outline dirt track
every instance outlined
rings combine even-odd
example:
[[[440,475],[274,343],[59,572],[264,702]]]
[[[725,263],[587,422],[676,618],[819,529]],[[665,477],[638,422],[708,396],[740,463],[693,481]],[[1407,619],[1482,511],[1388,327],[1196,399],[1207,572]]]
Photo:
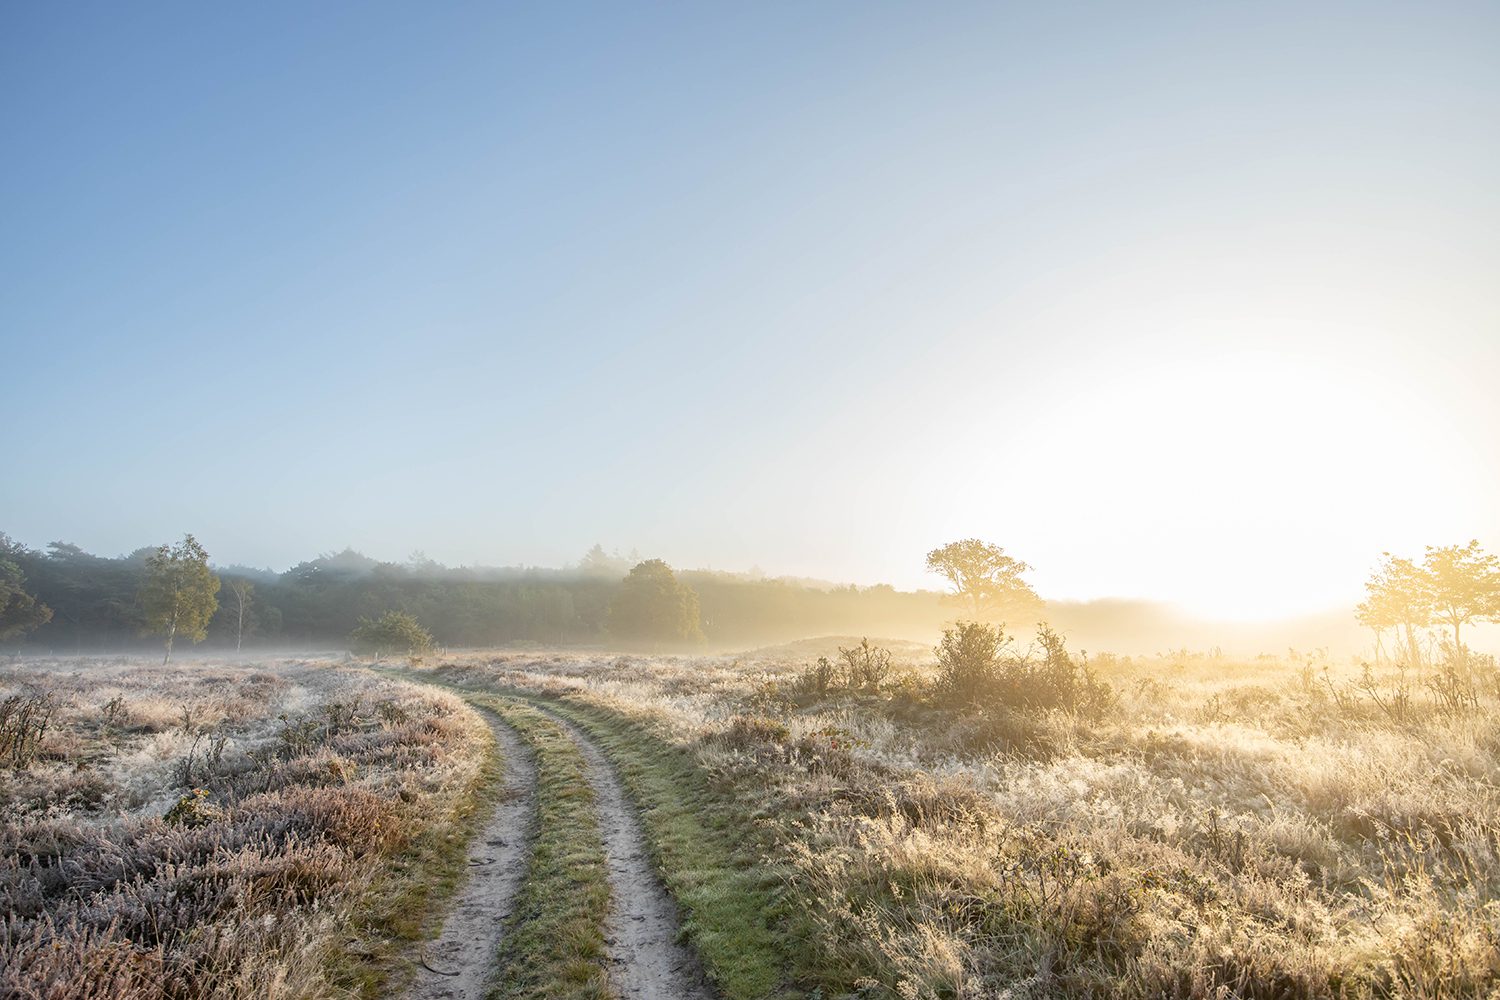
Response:
[[[499,801],[470,846],[469,875],[445,921],[439,938],[424,948],[423,963],[407,996],[412,1000],[482,1000],[495,970],[495,960],[507,915],[527,867],[528,845],[535,818],[536,766],[523,741],[492,713],[481,710],[504,754],[504,786]]]
[[[606,755],[574,723],[548,712],[571,736],[587,762],[590,782],[594,789],[611,884],[611,911],[605,934],[611,960],[609,979],[622,1000],[710,1000],[713,996],[693,950],[678,941],[679,927],[676,907],[655,873],[635,811]]]

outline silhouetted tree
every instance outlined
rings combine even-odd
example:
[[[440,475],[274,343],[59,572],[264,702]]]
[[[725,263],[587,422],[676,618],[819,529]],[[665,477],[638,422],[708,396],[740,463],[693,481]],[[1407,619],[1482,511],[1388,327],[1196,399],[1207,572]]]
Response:
[[[653,559],[637,564],[625,578],[609,610],[608,627],[612,634],[620,638],[661,642],[699,641],[703,639],[697,593],[678,580],[670,567],[663,560]]]
[[[1417,642],[1417,630],[1432,623],[1432,596],[1428,575],[1412,561],[1386,552],[1380,567],[1365,584],[1368,597],[1356,607],[1356,619],[1376,633],[1377,650],[1381,644],[1381,636],[1388,628],[1396,633],[1398,647],[1402,645],[1409,663],[1416,665],[1422,661],[1421,652]]]
[[[1427,546],[1423,566],[1433,618],[1453,629],[1454,654],[1462,656],[1464,651],[1461,639],[1462,626],[1473,623],[1500,620],[1500,559],[1483,551],[1475,539],[1466,544],[1441,547]]]
[[[974,538],[953,542],[927,553],[926,566],[929,571],[943,575],[954,588],[954,598],[969,605],[975,617],[998,616],[1033,610],[1043,603],[1028,583],[1022,579],[1022,574],[1031,570],[1030,566],[1005,554],[1003,548]]]
[[[207,553],[192,535],[188,534],[177,546],[162,545],[147,557],[147,575],[138,597],[145,615],[145,632],[165,636],[164,664],[169,661],[175,639],[179,634],[196,643],[206,637],[208,623],[219,606],[216,597],[220,584],[218,577],[209,569]]]

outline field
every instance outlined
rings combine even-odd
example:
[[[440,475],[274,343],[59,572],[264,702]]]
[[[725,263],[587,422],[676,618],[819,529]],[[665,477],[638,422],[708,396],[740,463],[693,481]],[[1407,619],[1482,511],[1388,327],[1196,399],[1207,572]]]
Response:
[[[1081,662],[1060,645],[977,657],[974,649],[884,651],[848,640],[732,658],[539,653],[454,654],[412,664],[297,661],[159,668],[122,661],[19,661],[3,674],[9,740],[19,706],[46,703],[52,720],[34,744],[9,741],[3,781],[5,930],[0,992],[21,996],[494,996],[1227,997],[1427,997],[1495,995],[1500,981],[1500,693],[1491,661],[1410,671],[1292,658],[1243,662],[1187,655]]]
[[[421,932],[407,917],[454,883],[453,860],[489,778],[490,736],[474,712],[452,696],[322,664],[283,662],[244,667],[214,664],[162,667],[97,661],[31,661],[0,672],[0,814],[0,895],[6,919],[0,935],[0,997],[332,997],[387,989],[398,942]]]

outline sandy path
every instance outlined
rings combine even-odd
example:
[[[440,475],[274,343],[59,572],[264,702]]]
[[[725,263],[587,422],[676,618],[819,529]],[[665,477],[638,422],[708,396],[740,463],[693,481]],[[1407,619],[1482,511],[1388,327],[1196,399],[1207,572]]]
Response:
[[[446,918],[439,938],[425,946],[425,967],[419,967],[408,1000],[482,1000],[496,969],[495,962],[505,920],[527,866],[529,837],[535,820],[536,765],[521,738],[492,713],[478,708],[499,743],[504,757],[504,789],[493,812],[470,845],[469,875]]]
[[[611,965],[608,976],[622,1000],[711,1000],[713,996],[694,951],[677,940],[679,930],[676,906],[655,874],[634,807],[606,755],[576,724],[550,712],[546,713],[569,733],[585,759],[596,798],[597,815],[603,837],[611,888],[611,908],[605,931]]]

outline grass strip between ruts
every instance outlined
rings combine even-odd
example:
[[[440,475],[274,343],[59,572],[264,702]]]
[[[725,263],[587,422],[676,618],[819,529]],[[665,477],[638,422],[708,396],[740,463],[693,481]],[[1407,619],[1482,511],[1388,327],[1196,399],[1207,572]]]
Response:
[[[507,923],[498,958],[499,972],[491,997],[601,1000],[612,995],[608,982],[604,928],[610,900],[610,888],[593,790],[587,779],[587,766],[575,743],[555,720],[528,704],[507,698],[465,691],[472,704],[495,712],[521,735],[535,756],[537,768],[537,822],[528,868]]]
[[[646,724],[607,707],[578,698],[557,698],[514,687],[482,689],[451,684],[442,678],[414,671],[402,675],[458,691],[476,704],[485,705],[497,694],[528,702],[573,721],[606,751],[638,809],[649,850],[661,879],[679,907],[685,934],[694,946],[708,976],[725,1000],[755,1000],[803,996],[794,984],[794,943],[786,928],[790,922],[781,877],[763,863],[753,820],[728,786],[715,784],[689,751],[670,742]]]
[[[652,732],[650,728],[607,708],[576,699],[536,699],[540,704],[577,724],[606,751],[636,803],[657,870],[678,905],[687,937],[693,942],[708,975],[726,1000],[757,1000],[770,997],[791,998],[802,994],[790,985],[791,943],[784,929],[787,917],[781,876],[764,865],[750,818],[728,787],[716,787],[690,753]]]

